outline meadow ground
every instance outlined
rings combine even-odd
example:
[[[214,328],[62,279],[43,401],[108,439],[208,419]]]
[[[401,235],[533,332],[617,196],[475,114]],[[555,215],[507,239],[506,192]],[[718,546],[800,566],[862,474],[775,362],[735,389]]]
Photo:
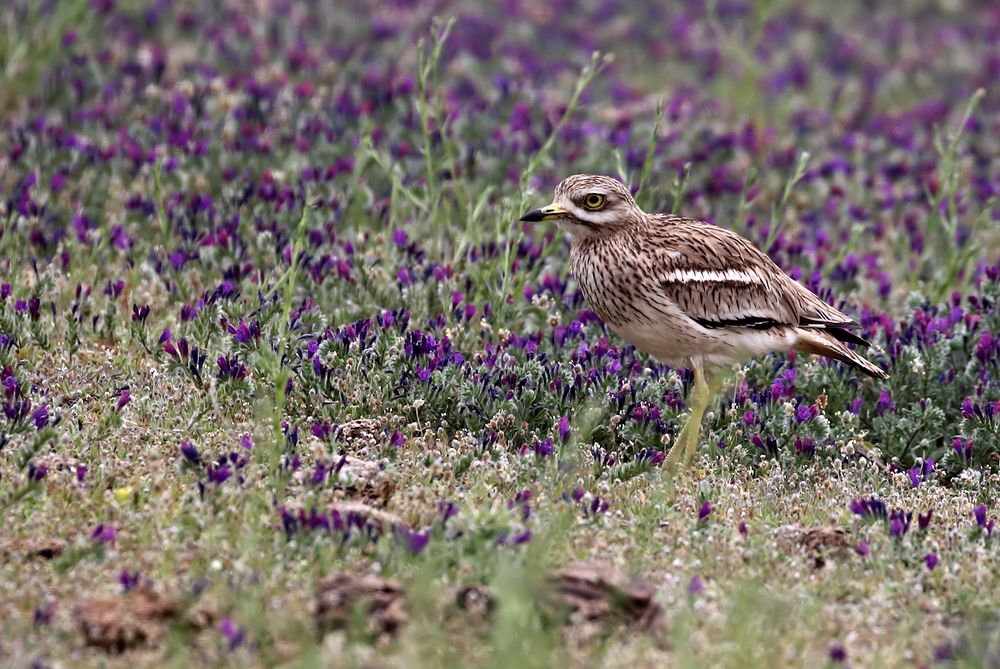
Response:
[[[1000,539],[992,536],[998,506],[1000,429],[1000,8],[964,0],[818,3],[725,0],[644,6],[612,0],[475,2],[14,0],[0,10],[0,665],[13,667],[222,666],[1000,667]],[[643,208],[699,216],[748,236],[797,279],[857,319],[891,381],[875,383],[838,364],[790,355],[754,360],[739,371],[707,417],[697,465],[671,478],[661,465],[684,414],[690,373],[667,368],[621,342],[586,308],[568,271],[568,242],[550,226],[515,223],[526,209],[547,204],[555,182],[577,171],[612,174],[633,187]]]

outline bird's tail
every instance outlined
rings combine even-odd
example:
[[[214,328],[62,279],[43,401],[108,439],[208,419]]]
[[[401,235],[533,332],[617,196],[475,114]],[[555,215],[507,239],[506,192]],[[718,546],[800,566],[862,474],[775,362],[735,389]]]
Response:
[[[835,359],[853,367],[872,377],[883,380],[888,379],[889,375],[883,370],[848,347],[831,334],[819,329],[797,328],[799,337],[794,348],[798,351],[822,356]]]

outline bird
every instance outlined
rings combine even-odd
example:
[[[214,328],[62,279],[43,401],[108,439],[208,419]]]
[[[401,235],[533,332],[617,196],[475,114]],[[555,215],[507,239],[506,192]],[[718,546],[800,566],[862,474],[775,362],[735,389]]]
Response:
[[[645,213],[637,204],[630,190],[616,178],[578,173],[559,182],[551,205],[528,211],[519,220],[523,222],[552,221],[569,234],[571,266],[577,285],[588,305],[622,339],[669,366],[694,370],[694,384],[688,401],[690,411],[665,460],[671,468],[694,459],[705,410],[721,387],[725,370],[760,355],[791,350],[833,358],[875,379],[886,380],[890,375],[847,345],[866,347],[870,344],[853,331],[859,324],[786,274],[770,257],[737,233],[702,221],[678,215]]]

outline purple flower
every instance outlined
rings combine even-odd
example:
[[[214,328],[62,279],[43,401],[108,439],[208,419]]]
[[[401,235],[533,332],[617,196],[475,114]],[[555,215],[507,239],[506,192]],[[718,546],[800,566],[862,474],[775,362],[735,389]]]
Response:
[[[497,545],[521,545],[530,542],[533,537],[533,534],[530,529],[526,529],[516,534],[510,535],[505,529],[499,536],[497,540]]]
[[[985,504],[978,504],[973,510],[973,514],[977,523],[981,527],[985,527],[987,520],[987,512],[988,510]]]
[[[39,405],[32,414],[32,418],[37,429],[40,430],[44,428],[47,424],[49,419],[49,415],[47,409],[47,405],[44,403]]]
[[[989,331],[984,330],[981,334],[974,351],[976,356],[983,365],[987,364],[996,354],[1000,349],[1000,340],[995,340]]]
[[[438,511],[442,519],[442,524],[446,524],[449,519],[458,515],[459,509],[455,503],[445,500],[440,500],[438,503]]]
[[[311,433],[317,438],[324,441],[329,435],[331,427],[327,421],[318,421],[313,423],[310,429]]]
[[[800,423],[806,422],[815,417],[818,413],[818,407],[814,405],[807,405],[801,402],[796,409],[796,420]]]
[[[327,473],[329,471],[323,462],[317,461],[310,479],[311,484],[316,485],[322,485],[326,479]]]
[[[114,282],[108,282],[104,290],[104,294],[116,299],[121,295],[125,285],[125,281],[120,279]]]
[[[935,647],[933,651],[933,657],[936,662],[949,662],[954,659],[955,654],[951,645],[946,642]]]
[[[99,523],[94,529],[91,534],[91,538],[100,543],[107,544],[114,542],[116,539],[117,533],[115,527],[109,523]]]
[[[966,396],[961,403],[961,411],[964,418],[971,418],[975,417],[977,408],[971,396]]]
[[[698,518],[699,522],[703,521],[711,514],[713,510],[713,506],[710,502],[706,500],[701,505],[698,512]]]
[[[408,236],[405,230],[401,229],[395,229],[392,234],[392,240],[395,245],[400,248],[405,247],[408,241]]]
[[[217,485],[219,485],[226,481],[232,474],[228,464],[223,464],[220,466],[210,466],[207,473],[209,480]]]
[[[896,411],[896,404],[892,401],[890,393],[886,390],[882,390],[879,395],[879,399],[876,405],[876,410],[879,416]]]
[[[608,511],[610,504],[608,501],[596,495],[592,500],[590,504],[589,510],[591,514],[603,514]]]
[[[409,551],[414,554],[420,553],[427,546],[430,536],[430,531],[415,531],[406,525],[400,525],[396,527],[397,534],[401,537]]]
[[[870,551],[868,542],[863,540],[857,544],[855,548],[855,552],[859,555],[863,557],[867,557]]]
[[[891,512],[889,516],[889,531],[890,535],[899,538],[903,536],[909,531],[912,518],[912,512],[906,512],[896,509]]]
[[[889,515],[885,503],[874,497],[867,499],[856,499],[851,501],[850,506],[850,510],[855,514],[867,518],[871,518],[888,519]]]
[[[130,403],[130,394],[128,388],[122,390],[120,394],[116,403],[116,409],[121,410]]]
[[[221,380],[227,379],[241,380],[245,378],[247,374],[247,369],[245,365],[241,363],[234,354],[228,357],[220,355],[217,359],[217,364],[219,368],[218,378]]]
[[[76,479],[78,483],[84,483],[88,467],[84,465],[76,465],[75,471]]]
[[[218,629],[221,635],[228,641],[230,650],[233,650],[243,643],[245,636],[245,631],[237,625],[235,621],[230,617],[225,617],[219,622]]]
[[[261,336],[261,332],[259,322],[255,320],[247,324],[242,318],[237,326],[233,326],[227,322],[225,325],[227,331],[237,343],[244,344],[251,344]]]
[[[29,462],[28,467],[28,480],[33,483],[41,482],[47,475],[47,465],[43,463],[37,465],[33,462]]]
[[[932,510],[928,510],[926,514],[918,514],[918,529],[925,530],[929,525],[931,521],[932,517]]]
[[[847,658],[847,653],[845,649],[842,645],[837,644],[831,647],[828,654],[831,662],[838,663],[845,663]]]
[[[389,441],[390,445],[397,448],[402,447],[405,443],[405,438],[403,434],[397,430],[394,430],[390,436]]]
[[[644,460],[653,466],[659,466],[665,461],[666,455],[663,451],[659,451],[651,449],[643,449],[640,459]]]
[[[992,534],[992,530],[995,523],[995,518],[987,518],[987,507],[983,504],[979,504],[974,508],[973,513],[978,526],[984,528],[986,531],[988,536]]]
[[[141,582],[141,572],[137,570],[131,573],[127,570],[122,570],[119,574],[118,579],[123,588],[126,592],[136,587]]]
[[[934,553],[927,553],[924,557],[924,562],[928,570],[933,570],[939,563],[939,557]]]
[[[46,604],[36,607],[33,616],[33,625],[36,629],[41,626],[50,624],[56,611],[56,606],[55,602],[47,602]]]
[[[933,473],[935,466],[935,460],[932,458],[925,458],[922,463],[920,470],[921,478],[925,481],[929,479]]]
[[[952,440],[952,447],[960,457],[961,456],[966,462],[971,461],[973,454],[973,440],[964,438],[960,436]]]
[[[691,579],[688,586],[688,591],[691,596],[696,595],[701,593],[704,589],[704,584],[702,579],[699,574],[695,574]]]
[[[554,445],[551,439],[546,439],[539,442],[536,442],[533,449],[537,457],[546,457],[552,455],[554,452]]]
[[[571,433],[571,428],[569,419],[565,416],[561,416],[558,423],[558,432],[560,440],[563,444],[567,443]]]
[[[201,456],[194,444],[192,444],[190,440],[186,439],[181,442],[181,454],[190,462],[197,465],[201,463]]]

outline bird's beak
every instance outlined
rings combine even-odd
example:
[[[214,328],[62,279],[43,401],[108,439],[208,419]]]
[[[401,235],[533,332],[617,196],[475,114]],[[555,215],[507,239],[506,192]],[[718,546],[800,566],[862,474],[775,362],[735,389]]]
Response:
[[[552,204],[542,208],[529,211],[520,218],[520,221],[527,222],[533,222],[556,219],[562,217],[570,212],[554,204]]]

